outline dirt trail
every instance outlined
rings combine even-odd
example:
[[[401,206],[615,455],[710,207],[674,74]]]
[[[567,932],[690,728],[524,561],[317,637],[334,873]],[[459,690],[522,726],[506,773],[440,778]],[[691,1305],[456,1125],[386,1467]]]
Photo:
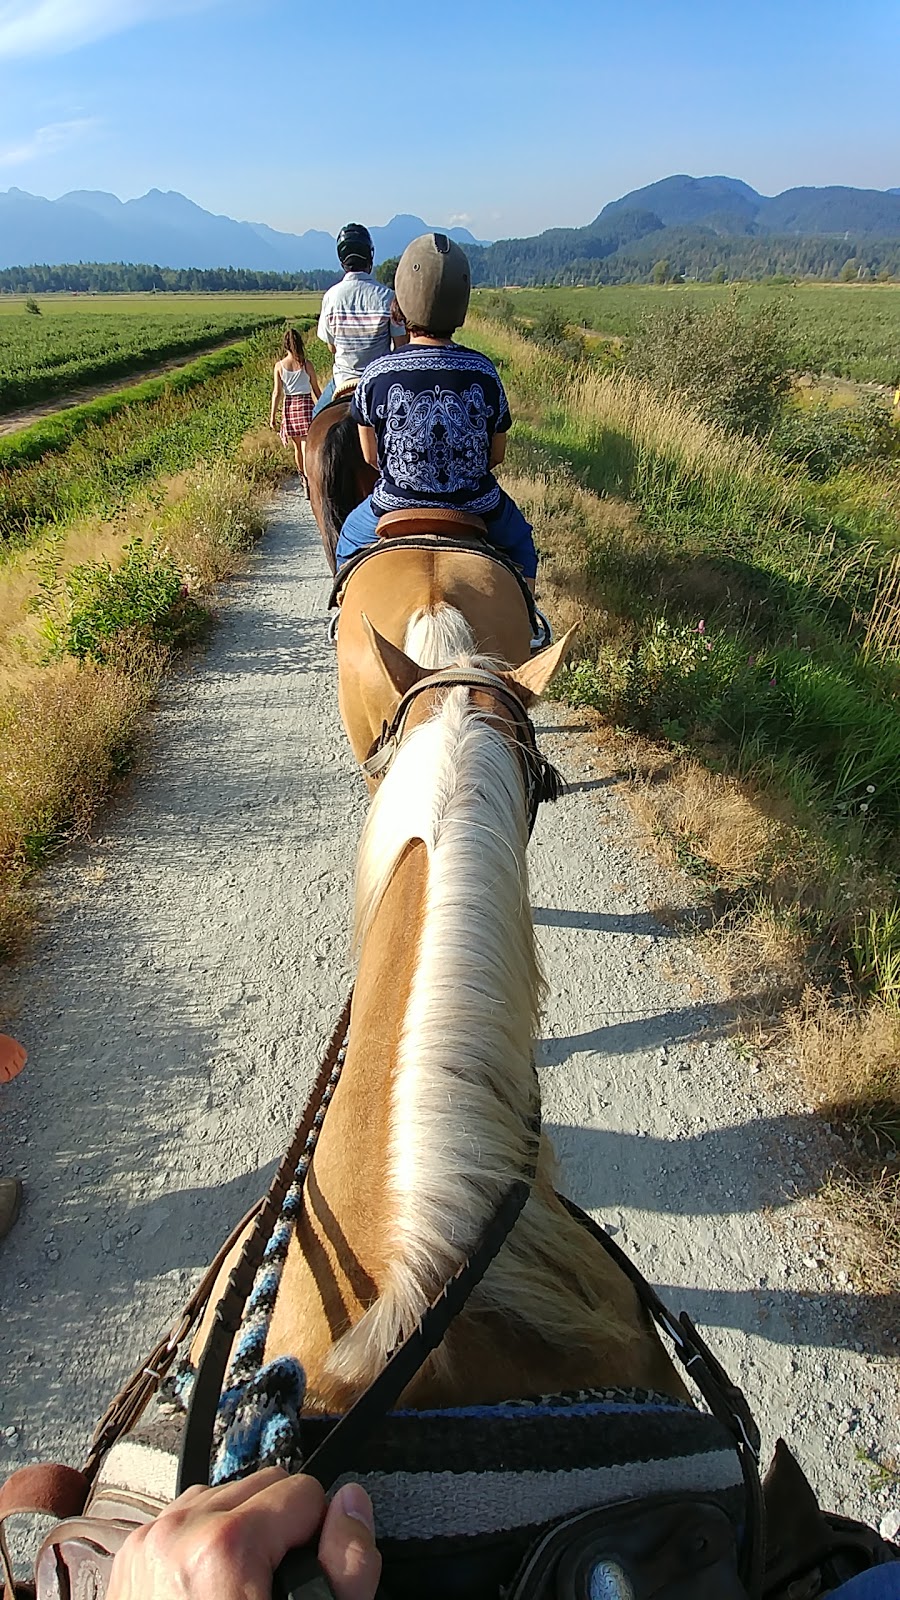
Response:
[[[248,574],[231,585],[223,620],[208,655],[169,685],[140,771],[92,847],[68,854],[46,879],[47,905],[39,948],[17,976],[15,1031],[31,1052],[27,1070],[1,1093],[3,1170],[20,1170],[28,1188],[23,1216],[0,1253],[5,1363],[0,1404],[0,1473],[37,1457],[77,1460],[114,1387],[166,1325],[231,1223],[268,1181],[350,977],[347,941],[350,884],[365,799],[337,718],[333,658],[323,645],[322,610],[328,586],[308,506],[286,491]],[[642,856],[620,797],[589,763],[589,745],[568,711],[550,705],[542,713],[542,741],[573,783],[567,797],[541,815],[531,848],[532,898],[551,993],[539,1056],[546,1125],[559,1152],[565,1188],[601,1216],[674,1306],[688,1308],[752,1399],[768,1453],[778,1432],[792,1440],[820,1490],[833,1506],[877,1521],[888,1506],[870,1491],[856,1452],[897,1452],[894,1366],[867,1346],[874,1308],[843,1285],[811,1233],[802,1205],[827,1136],[810,1117],[789,1108],[725,1039],[730,1010],[691,953],[648,909],[689,893]]]
[[[88,385],[61,395],[50,397],[27,408],[0,416],[0,437],[19,431],[37,421],[111,393],[126,389],[186,366],[201,357],[243,342],[247,334],[238,339],[230,338],[215,344],[202,346],[182,356],[173,358],[130,375],[123,375],[98,384]]]

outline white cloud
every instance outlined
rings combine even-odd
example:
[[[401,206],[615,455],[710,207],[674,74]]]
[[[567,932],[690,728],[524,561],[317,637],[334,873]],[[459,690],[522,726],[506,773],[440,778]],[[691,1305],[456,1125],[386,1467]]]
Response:
[[[0,58],[26,57],[35,54],[61,53],[146,21],[201,9],[217,0],[0,0]]]
[[[0,149],[0,167],[18,167],[44,156],[54,154],[74,142],[99,125],[99,119],[91,117],[57,122],[40,127],[19,144]]]
[[[459,213],[450,215],[448,226],[463,226],[467,225],[473,221],[472,214],[466,213]]]

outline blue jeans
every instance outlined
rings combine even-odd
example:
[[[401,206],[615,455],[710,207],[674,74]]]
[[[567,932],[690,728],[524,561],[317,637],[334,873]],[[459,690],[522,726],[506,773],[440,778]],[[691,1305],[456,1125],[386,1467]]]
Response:
[[[526,579],[534,579],[537,571],[537,556],[531,527],[518,507],[502,490],[498,507],[483,516],[487,529],[488,541],[518,566]],[[379,514],[373,509],[371,500],[367,499],[351,511],[343,525],[337,546],[336,557],[338,569],[356,550],[375,543],[377,539],[376,531]]]
[[[335,390],[335,385],[333,377],[326,384],[319,398],[314,405],[312,415],[314,416],[330,402],[333,397]]]
[[[897,1600],[900,1595],[900,1562],[894,1562],[873,1569],[856,1577],[833,1592],[832,1600]]]

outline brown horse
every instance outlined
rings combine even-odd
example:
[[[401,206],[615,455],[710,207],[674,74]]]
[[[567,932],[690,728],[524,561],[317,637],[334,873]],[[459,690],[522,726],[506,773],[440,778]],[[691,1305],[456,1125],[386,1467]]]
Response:
[[[372,1380],[399,1339],[410,1331],[440,1286],[459,1267],[502,1193],[533,1164],[536,1079],[531,1059],[541,991],[527,888],[527,805],[518,729],[501,691],[512,691],[525,707],[543,690],[562,658],[564,640],[490,686],[424,689],[411,707],[403,739],[368,813],[358,857],[355,924],[360,953],[345,1067],[320,1135],[267,1336],[266,1357],[297,1356],[307,1375],[307,1407],[345,1410]],[[542,1138],[530,1199],[495,1262],[407,1394],[415,1407],[481,1402],[605,1384],[632,1385],[682,1397],[684,1389],[624,1274],[571,1218],[554,1194],[551,1152]],[[391,707],[427,673],[370,628],[367,646]],[[194,1347],[201,1349],[210,1323],[208,1314]]]
[[[356,425],[349,416],[349,399],[332,402],[313,418],[306,441],[306,469],[311,507],[320,531],[327,562],[332,573],[336,570],[336,547],[342,525],[350,511],[372,493],[378,474],[364,461]]]

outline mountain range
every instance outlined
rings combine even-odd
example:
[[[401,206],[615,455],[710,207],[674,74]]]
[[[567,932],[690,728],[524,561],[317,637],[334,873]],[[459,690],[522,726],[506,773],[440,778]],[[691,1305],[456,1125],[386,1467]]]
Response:
[[[721,176],[698,178],[678,174],[633,191],[604,207],[598,221],[623,210],[652,212],[664,226],[704,225],[722,233],[785,235],[823,235],[847,232],[881,237],[900,236],[900,188],[883,191],[840,186],[791,188],[774,197],[765,197],[740,180]]]
[[[72,191],[53,202],[15,188],[0,194],[0,267],[85,261],[147,263],[176,268],[234,267],[274,272],[337,270],[334,238],[327,232],[311,229],[299,235],[280,232],[262,223],[242,222],[208,212],[179,193],[151,190],[142,197],[123,202],[110,193],[88,190]],[[409,242],[431,226],[418,217],[399,214],[382,227],[370,226],[378,260],[399,255]],[[477,244],[470,232],[463,228],[444,229],[466,247]]]
[[[822,188],[798,187],[768,198],[740,180],[723,176],[701,177],[675,175],[631,192],[607,204],[591,222],[581,228],[551,229],[537,236],[497,241],[486,248],[469,247],[474,283],[487,286],[539,284],[592,284],[676,280],[682,277],[704,279],[762,278],[776,275],[863,278],[900,276],[900,189],[880,191],[837,186]]]
[[[444,229],[467,248],[476,284],[613,282],[648,276],[655,263],[664,259],[674,273],[705,277],[718,269],[730,276],[762,276],[773,272],[835,274],[851,260],[862,274],[900,271],[900,187],[884,190],[843,187],[796,187],[770,198],[732,177],[674,175],[633,191],[607,204],[591,223],[579,228],[553,228],[533,237],[477,242],[466,228]],[[0,195],[0,269],[46,263],[111,262],[146,263],[168,268],[235,268],[270,273],[324,271],[336,274],[335,240],[327,232],[311,229],[296,235],[210,213],[179,193],[156,190],[126,202],[102,191],[76,190],[53,202],[14,188]],[[430,226],[417,216],[401,214],[382,227],[371,226],[378,261],[395,256]]]

